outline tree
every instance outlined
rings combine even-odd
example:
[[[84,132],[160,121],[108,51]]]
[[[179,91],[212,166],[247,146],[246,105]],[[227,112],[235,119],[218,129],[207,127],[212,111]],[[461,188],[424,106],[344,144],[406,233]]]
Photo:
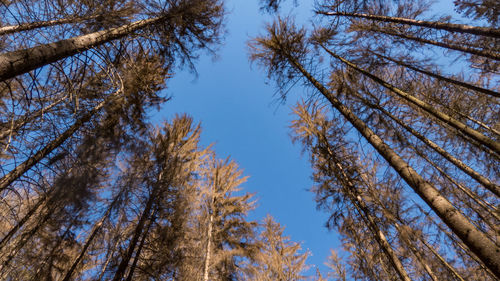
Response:
[[[262,230],[259,236],[259,241],[263,247],[256,256],[254,261],[249,261],[244,270],[244,276],[245,280],[267,281],[274,280],[284,281],[285,280],[304,280],[308,279],[303,274],[308,268],[306,262],[309,252],[300,253],[301,244],[291,241],[289,237],[284,235],[284,227],[277,223],[272,216],[268,215],[263,221],[261,226]]]
[[[462,174],[450,173],[447,163],[441,157],[459,166],[458,158],[463,163],[464,159],[448,152],[459,143],[466,143],[465,156],[480,151],[484,151],[484,157],[493,163],[498,154],[497,142],[493,130],[484,131],[491,124],[487,118],[469,118],[464,120],[478,120],[473,126],[463,122],[465,116],[452,111],[449,105],[452,100],[458,104],[462,102],[451,97],[447,98],[440,91],[451,93],[443,86],[451,81],[435,81],[436,76],[426,77],[427,73],[411,76],[402,68],[390,69],[373,58],[373,52],[383,50],[385,41],[377,42],[373,37],[349,36],[348,31],[358,31],[355,21],[340,21],[341,25],[330,26],[315,29],[309,36],[306,30],[295,27],[291,19],[279,19],[267,27],[267,35],[257,38],[250,42],[251,58],[266,68],[269,78],[273,78],[284,92],[287,85],[301,80],[315,89],[340,114],[332,113],[347,128],[338,132],[338,138],[351,129],[355,129],[360,136],[362,145],[359,149],[364,151],[367,143],[373,147],[372,153],[380,155],[385,161],[376,163],[393,169],[394,175],[404,180],[415,192],[467,246],[489,269],[499,275],[495,259],[499,250],[494,242],[494,227],[486,230],[476,225],[484,223],[491,225],[487,217],[468,219],[470,210],[480,210],[473,204],[469,203],[467,208],[462,208],[463,204],[472,198],[479,202],[498,196],[494,173],[490,173],[488,163],[466,174],[480,176],[490,183],[483,182],[484,187],[488,186],[492,194],[479,193],[475,187],[469,186],[462,189],[469,199],[463,197],[447,187],[450,178],[462,179]],[[324,54],[345,64],[345,68],[334,62],[330,66],[328,82],[321,82],[321,76],[314,76],[315,69],[326,67],[318,58],[318,54]],[[414,246],[406,243],[408,253],[412,253],[431,278],[435,275],[429,264]],[[384,13],[391,9],[383,3],[378,7],[366,1],[364,6],[357,7],[365,13],[378,9]],[[419,158],[429,163],[433,173],[421,171],[424,166],[408,153],[411,148],[418,152]],[[421,13],[417,7],[401,4],[398,11],[416,16]],[[347,10],[348,4],[339,1],[339,6],[323,4],[320,9],[333,9],[337,14],[341,6]],[[419,141],[433,148],[432,159],[424,157],[419,148],[425,147]],[[334,48],[350,54],[353,58],[357,53],[356,61],[347,59],[333,51]],[[484,137],[484,142],[464,131],[471,129]],[[367,210],[363,217],[368,218],[375,211]],[[428,141],[436,135],[440,136],[439,142]],[[429,183],[443,177],[447,178],[434,185]],[[488,124],[477,130],[478,123]],[[341,167],[348,167],[354,160],[349,161]],[[402,120],[396,125],[385,126],[394,123],[397,119]],[[406,131],[414,134],[409,139]],[[372,106],[362,100],[371,100]],[[356,10],[344,13],[361,13]],[[378,21],[387,19],[376,16]],[[366,227],[370,226],[369,221],[365,221]],[[358,238],[352,243],[361,243]],[[336,177],[338,181],[342,182],[342,177]],[[339,158],[351,159],[344,155]],[[406,197],[403,202],[408,201],[410,197]],[[430,91],[431,83],[435,88]],[[326,143],[333,143],[330,138]],[[402,239],[401,244],[408,240]],[[405,132],[404,136],[398,132]]]

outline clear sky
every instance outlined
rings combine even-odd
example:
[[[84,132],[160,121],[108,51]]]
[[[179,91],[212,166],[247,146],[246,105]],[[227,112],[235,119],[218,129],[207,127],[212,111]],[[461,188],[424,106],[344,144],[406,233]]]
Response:
[[[311,251],[312,255],[308,260],[308,264],[322,265],[329,253],[329,249],[340,247],[336,234],[327,230],[324,226],[327,216],[316,209],[312,192],[307,191],[312,186],[310,165],[307,154],[302,155],[300,144],[293,145],[290,138],[291,107],[300,99],[302,92],[300,87],[294,87],[290,95],[289,102],[281,104],[274,95],[275,89],[272,81],[267,84],[262,69],[249,63],[246,42],[252,37],[263,32],[264,23],[271,18],[259,12],[257,0],[231,0],[226,2],[229,12],[227,20],[228,35],[215,61],[206,55],[197,62],[198,79],[188,71],[175,73],[174,78],[169,81],[167,92],[174,98],[165,104],[160,112],[155,115],[155,119],[170,119],[177,113],[186,113],[202,124],[202,144],[207,145],[215,142],[215,149],[219,158],[231,157],[250,178],[243,186],[246,191],[255,192],[258,199],[258,207],[251,215],[251,219],[260,220],[268,214],[274,216],[279,223],[286,227],[285,234],[290,236],[293,241],[302,242],[303,248]],[[312,1],[299,1],[303,4],[293,9],[293,13],[305,19],[311,15]],[[286,8],[281,11],[287,13],[292,9]]]

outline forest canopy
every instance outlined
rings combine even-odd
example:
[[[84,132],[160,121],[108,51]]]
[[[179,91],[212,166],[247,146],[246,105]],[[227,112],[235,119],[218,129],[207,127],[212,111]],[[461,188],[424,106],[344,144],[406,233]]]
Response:
[[[302,95],[293,102],[293,119],[289,125],[291,141],[303,148],[312,169],[313,192],[317,208],[327,215],[326,228],[340,236],[341,248],[332,249],[324,271],[306,261],[312,253],[286,235],[285,227],[269,214],[260,221],[249,216],[258,207],[257,196],[244,190],[247,178],[235,160],[218,158],[213,146],[201,145],[201,125],[185,112],[158,123],[151,119],[152,112],[170,102],[169,83],[181,70],[196,73],[201,56],[216,56],[224,44],[230,10],[224,0],[131,0],[80,1],[13,0],[0,2],[0,280],[204,280],[497,280],[500,276],[500,85],[499,9],[496,1],[455,0],[453,13],[432,10],[432,1],[392,0],[357,1],[321,0],[308,7],[315,12],[310,22],[300,22],[291,14],[283,14],[283,5],[297,9],[299,0],[255,0],[270,20],[258,36],[248,39],[248,57],[276,88],[279,99],[289,101],[290,88],[298,88]]]

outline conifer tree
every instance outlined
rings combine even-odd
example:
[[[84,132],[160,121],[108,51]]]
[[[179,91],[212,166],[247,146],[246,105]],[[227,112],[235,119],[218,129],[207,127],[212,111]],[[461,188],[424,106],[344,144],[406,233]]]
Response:
[[[480,71],[470,70],[479,80],[466,81],[461,78],[449,78],[423,59],[417,60],[410,53],[421,48],[405,40],[397,41],[379,34],[397,28],[397,32],[430,40],[438,28],[447,44],[460,45],[495,54],[490,44],[477,43],[494,40],[495,27],[475,27],[446,22],[443,17],[436,21],[419,19],[425,10],[425,4],[412,1],[394,3],[390,1],[324,1],[318,7],[317,14],[325,16],[325,20],[337,23],[309,31],[296,27],[290,18],[279,18],[267,28],[267,34],[250,42],[251,58],[267,69],[268,77],[275,80],[284,94],[288,86],[302,80],[320,94],[322,99],[336,109],[331,114],[342,130],[336,132],[337,138],[345,138],[347,131],[355,130],[360,138],[356,149],[364,153],[379,155],[386,161],[375,160],[369,165],[385,167],[388,174],[403,180],[423,200],[411,200],[415,196],[408,193],[396,201],[402,207],[423,208],[422,201],[451,229],[450,233],[459,237],[463,247],[449,242],[457,237],[444,239],[441,243],[449,245],[457,253],[465,249],[469,257],[462,256],[464,263],[475,269],[473,264],[466,260],[479,258],[486,269],[479,276],[489,271],[498,276],[498,267],[495,260],[499,250],[496,245],[496,208],[489,203],[498,201],[498,172],[494,165],[498,158],[498,138],[495,127],[497,122],[490,118],[497,115],[495,98],[498,91],[486,83],[475,82],[490,76],[496,64],[473,56],[468,58],[472,66],[481,61]],[[436,250],[434,257],[424,254],[426,239],[416,244],[405,238],[408,232],[391,218],[383,228],[389,233],[400,233],[389,238],[396,239],[401,246],[398,256],[414,260],[419,267],[411,267],[408,275],[415,279],[421,276],[438,280],[442,271],[460,281],[465,272],[459,272]],[[391,265],[371,256],[358,255],[359,261],[370,261],[370,265],[356,269],[366,276],[391,276]],[[362,220],[364,225],[344,230],[349,243],[374,255],[377,250],[359,244],[366,240],[356,228],[370,228],[369,220]],[[437,235],[442,227],[430,212],[425,212],[433,222],[424,216],[411,219],[410,227],[418,222],[427,225],[426,235]],[[320,159],[342,159],[347,163],[342,165],[335,180],[346,185],[345,177],[339,176],[344,168],[357,165],[348,152],[338,158],[326,155],[319,157],[320,148],[310,152]],[[384,210],[382,201],[371,199],[364,217],[376,216]],[[408,45],[407,52],[395,60],[391,52],[400,52],[390,44]],[[349,199],[348,194],[333,196],[331,209]],[[334,151],[346,145],[334,146],[336,139],[317,140]],[[329,65],[320,60],[321,55],[332,60]],[[440,261],[441,269],[434,268],[434,258]],[[463,42],[469,36],[476,36],[477,41]],[[389,265],[380,267],[380,272],[372,266],[376,263]],[[333,174],[336,169],[333,165],[324,171]],[[375,26],[379,31],[367,31]],[[481,34],[470,30],[484,30]],[[481,106],[483,99],[489,106]],[[470,177],[478,182],[471,184]],[[330,73],[326,77],[318,73]],[[315,132],[310,127],[308,133]],[[346,138],[356,138],[351,134]]]
[[[263,221],[261,227],[261,232],[259,236],[259,241],[262,247],[255,257],[254,261],[248,261],[243,272],[244,280],[268,281],[275,280],[283,281],[286,280],[307,280],[307,276],[303,275],[308,268],[306,261],[310,254],[308,251],[301,253],[301,244],[291,241],[289,237],[284,235],[284,227],[277,223],[272,216],[268,215]]]

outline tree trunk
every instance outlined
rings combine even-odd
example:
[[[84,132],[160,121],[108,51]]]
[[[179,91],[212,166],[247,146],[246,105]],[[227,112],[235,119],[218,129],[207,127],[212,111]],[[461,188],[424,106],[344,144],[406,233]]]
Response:
[[[438,145],[421,134],[412,128],[380,106],[372,103],[362,97],[353,90],[353,94],[357,96],[363,103],[370,107],[378,110],[416,137],[429,147],[435,151],[451,163],[489,190],[496,195],[500,197],[500,186],[494,183],[471,168],[460,160],[456,158]]]
[[[500,30],[495,28],[483,27],[472,26],[468,25],[438,22],[418,20],[406,18],[396,17],[383,16],[379,15],[374,15],[359,13],[333,12],[318,12],[316,13],[331,16],[339,16],[368,19],[383,22],[389,22],[430,28],[452,32],[466,33],[471,34],[485,36],[487,37],[500,38]]]
[[[380,246],[390,262],[392,266],[399,276],[401,280],[411,281],[404,267],[389,243],[387,239],[384,234],[377,225],[373,217],[370,213],[366,206],[359,195],[350,194],[349,196],[352,202],[356,207],[361,214],[363,219],[367,225],[371,230],[377,242]],[[348,193],[351,191],[347,191]]]
[[[336,160],[337,158],[332,150],[326,137],[326,136],[319,134],[318,137],[320,142],[323,142],[327,149],[328,156],[332,162],[332,165],[334,172],[344,188],[344,192],[347,197],[352,203],[358,211],[365,223],[371,231],[375,239],[391,264],[393,268],[397,273],[401,280],[407,281],[411,281],[411,280],[407,272],[383,233],[377,225],[375,219],[371,214],[366,205],[360,196],[355,186],[345,172],[345,171],[341,164]]]
[[[423,257],[420,252],[415,246],[412,241],[406,238],[405,237],[406,234],[402,232],[404,231],[398,223],[395,223],[394,225],[397,231],[400,235],[399,235],[401,240],[409,247],[411,251],[417,259],[418,261],[433,281],[439,281],[439,280]]]
[[[500,93],[487,89],[483,88],[460,81],[445,77],[441,75],[422,69],[416,67],[399,60],[394,59],[377,53],[371,52],[381,58],[388,60],[397,64],[403,66],[412,70],[429,76],[437,79],[443,81],[474,91],[489,95],[495,97],[500,97]]]
[[[0,55],[0,81],[6,80],[48,64],[55,62],[66,57],[74,55],[111,41],[128,35],[132,32],[154,24],[166,18],[164,17],[157,17],[149,19],[141,20],[118,27],[96,32],[67,39],[52,43],[42,45],[27,49],[15,51]]]
[[[129,271],[126,281],[132,281],[132,278],[138,261],[140,257],[140,255],[144,245],[150,229],[152,225],[156,218],[156,209],[152,216],[152,217],[149,221],[145,231],[143,234],[137,250],[132,264]]]
[[[4,190],[12,183],[25,173],[31,168],[62,144],[77,131],[87,122],[102,108],[110,101],[116,97],[121,91],[119,90],[109,96],[103,101],[96,106],[89,112],[85,114],[81,117],[70,127],[55,139],[48,144],[24,162],[15,168],[6,175],[0,179],[0,193]]]
[[[369,31],[381,33],[396,37],[402,38],[417,42],[423,44],[434,45],[443,48],[462,52],[491,59],[495,60],[500,61],[500,53],[487,50],[482,50],[475,48],[447,43],[418,37],[406,34],[400,32],[396,32],[384,29],[372,27],[366,27]]]
[[[97,18],[100,15],[93,15],[95,16],[83,17],[76,17],[68,18],[53,20],[19,24],[18,25],[4,26],[0,27],[0,36],[3,35],[15,33],[23,31],[36,29],[40,28],[53,26],[60,25],[68,23],[74,23],[88,20]]]
[[[116,271],[114,276],[113,281],[117,281],[121,280],[129,264],[131,258],[138,242],[144,229],[146,221],[150,218],[150,214],[154,204],[153,203],[155,198],[153,194],[150,194],[147,202],[143,212],[142,213],[138,223],[134,231],[134,235],[130,241],[127,251],[124,258],[121,261]]]
[[[374,81],[394,93],[398,96],[411,103],[426,111],[436,118],[449,125],[487,147],[496,153],[500,155],[500,143],[493,140],[463,123],[444,113],[439,111],[431,105],[417,98],[386,82],[380,78],[359,67],[351,62],[339,56],[322,45],[321,46],[327,53],[343,62],[345,64],[373,80]]]
[[[101,269],[99,276],[96,280],[99,281],[101,281],[104,275],[108,265],[110,262],[112,258],[114,252],[118,243],[119,243],[119,239],[116,239],[115,243],[113,245],[109,250],[107,254],[106,259]]]
[[[207,242],[205,254],[203,277],[203,281],[209,281],[209,271],[211,255],[211,247],[213,218],[213,214],[211,212],[210,214],[209,221],[206,234],[207,236]]]
[[[357,130],[378,152],[396,171],[405,181],[434,211],[452,230],[481,260],[490,269],[500,278],[500,259],[497,258],[500,254],[500,248],[495,245],[485,234],[475,228],[473,224],[461,213],[444,197],[439,192],[435,187],[430,184],[423,178],[407,163],[395,152],[358,117],[348,108],[343,104],[321,84],[299,63],[292,56],[287,56],[288,61],[295,68],[333,105]]]
[[[42,198],[39,198],[37,202],[24,216],[4,237],[0,242],[0,251],[5,245],[5,243],[9,241],[12,237],[19,229],[23,227],[23,226],[32,216],[38,209],[46,200],[47,196],[43,196]]]

